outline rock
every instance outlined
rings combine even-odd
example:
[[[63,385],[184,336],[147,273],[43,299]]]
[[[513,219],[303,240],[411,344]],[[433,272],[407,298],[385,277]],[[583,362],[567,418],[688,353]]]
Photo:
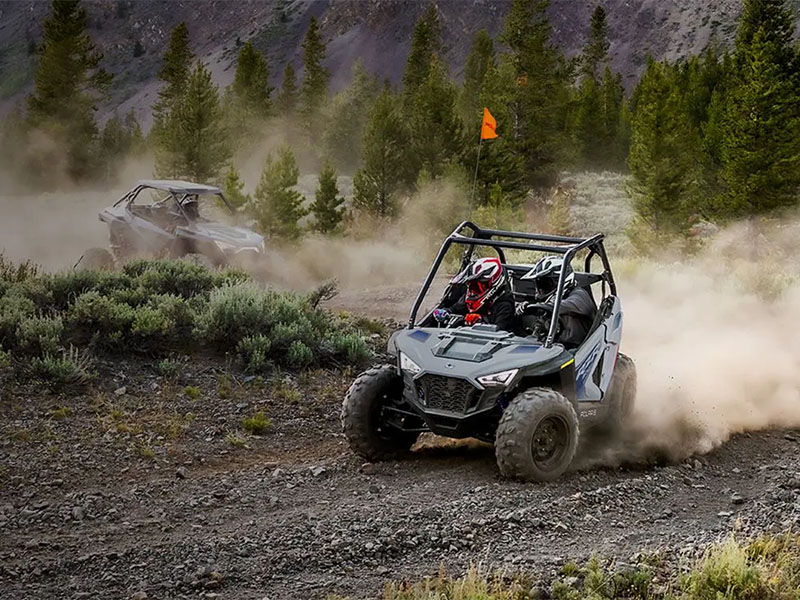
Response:
[[[732,516],[733,513],[730,511],[721,511],[717,513],[718,518],[719,517],[723,517],[723,518]]]
[[[126,394],[127,390],[126,386],[122,386],[114,390],[114,392],[113,392],[115,396],[122,396]]]
[[[181,466],[176,469],[176,470],[175,474],[178,479],[186,479],[188,472],[186,468],[187,467]]]
[[[693,464],[693,466],[695,470],[699,470],[702,469],[703,465],[703,463],[698,459],[694,459]]]
[[[84,519],[85,513],[84,509],[80,506],[76,506],[72,508],[72,516],[74,520],[81,521]]]
[[[739,505],[744,503],[745,501],[744,497],[738,493],[734,492],[731,496],[730,499],[731,503],[735,505]]]
[[[564,532],[568,531],[568,529],[567,525],[560,521],[555,524],[553,528],[555,531]]]
[[[373,475],[376,471],[376,467],[374,463],[364,463],[359,467],[359,471],[364,474],[369,475]]]
[[[326,472],[326,468],[323,466],[319,465],[310,468],[310,472],[314,477],[318,477],[322,475]]]
[[[131,600],[148,600],[148,594],[144,591],[138,591],[134,593],[133,593],[131,597]]]

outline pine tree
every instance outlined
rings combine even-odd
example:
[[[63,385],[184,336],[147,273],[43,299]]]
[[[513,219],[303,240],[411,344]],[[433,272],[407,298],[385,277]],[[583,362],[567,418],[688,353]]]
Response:
[[[224,127],[222,110],[217,86],[213,84],[210,73],[202,63],[198,63],[187,82],[185,95],[173,108],[161,133],[156,151],[156,170],[158,175],[172,177],[187,177],[199,182],[216,181],[222,168],[232,156]]]
[[[339,227],[344,214],[344,198],[339,195],[336,173],[330,163],[326,163],[319,176],[319,185],[316,191],[315,199],[310,208],[315,218],[314,229],[325,234],[335,232]]]
[[[27,124],[46,133],[56,142],[52,156],[39,155],[34,169],[41,173],[49,171],[62,155],[66,158],[67,171],[75,179],[85,178],[91,173],[94,144],[97,128],[94,119],[95,104],[104,94],[112,77],[98,66],[103,56],[86,32],[88,17],[79,0],[53,0],[50,14],[43,24],[44,36],[39,57],[39,65],[35,75],[35,89],[28,99]]]
[[[517,150],[514,138],[514,125],[516,117],[516,103],[517,93],[516,72],[508,57],[502,57],[497,66],[491,66],[487,73],[480,99],[483,106],[489,107],[497,122],[497,131],[499,137],[482,144],[476,190],[477,204],[487,204],[493,184],[499,185],[503,195],[515,204],[519,204],[527,192],[525,164],[524,158]],[[475,122],[467,132],[467,151],[465,155],[464,167],[470,174],[474,173],[477,157],[477,145],[479,130],[479,122]]]
[[[593,12],[590,22],[589,38],[584,48],[581,60],[581,69],[583,77],[590,77],[599,81],[605,68],[608,64],[608,52],[610,47],[609,34],[606,11],[602,6],[598,5]]]
[[[650,59],[638,86],[636,110],[632,125],[632,143],[628,162],[632,177],[630,189],[639,224],[659,234],[684,232],[688,226],[688,218],[696,207],[697,166],[695,160],[697,143],[687,112],[676,68],[666,63],[657,63]]]
[[[428,7],[418,19],[413,32],[411,48],[407,61],[403,79],[404,106],[409,109],[413,106],[418,89],[428,77],[433,57],[441,50],[441,28],[438,11],[435,4],[431,2]]]
[[[155,119],[172,109],[173,105],[182,98],[187,87],[194,55],[190,50],[188,28],[185,22],[180,22],[172,31],[168,48],[164,56],[162,67],[158,73],[158,78],[166,84],[158,92],[159,98],[154,107]]]
[[[330,74],[322,64],[325,58],[326,49],[316,19],[312,15],[305,38],[302,44],[303,50],[304,76],[300,93],[301,105],[301,113],[303,117],[305,126],[316,133],[321,119],[321,110],[327,97]]]
[[[728,93],[721,128],[722,178],[728,191],[717,200],[716,207],[721,216],[738,216],[762,212],[795,204],[800,183],[800,76],[798,72],[798,55],[793,42],[794,28],[791,14],[782,0],[746,0],[736,42],[733,80]]]
[[[464,149],[464,140],[462,124],[456,109],[457,90],[449,80],[445,67],[439,60],[434,57],[427,78],[417,90],[410,119],[412,157],[415,164],[414,181],[419,170],[426,169],[433,178],[440,177],[446,164],[458,158]]]
[[[467,124],[480,122],[483,107],[481,103],[481,93],[486,75],[490,68],[495,67],[495,54],[493,40],[485,30],[480,30],[476,34],[466,61],[464,73],[464,78],[459,100],[459,108],[462,116]]]
[[[390,90],[385,87],[372,110],[369,123],[366,129],[363,144],[362,167],[356,172],[353,182],[354,190],[353,203],[354,207],[364,212],[380,217],[389,217],[395,215],[397,194],[409,178],[407,146],[407,134],[403,121],[399,116]]]
[[[524,157],[529,183],[534,186],[549,185],[555,177],[565,149],[565,131],[571,74],[569,66],[550,43],[550,27],[546,14],[548,0],[513,0],[507,16],[503,33],[500,39],[510,50],[509,58],[515,72],[516,85],[513,102],[513,136],[515,151]]]
[[[272,154],[268,155],[253,199],[249,206],[249,211],[257,221],[262,231],[269,236],[290,239],[297,239],[301,233],[299,222],[307,213],[302,204],[302,196],[295,188],[298,182],[299,172],[294,155],[288,145],[278,149],[276,158]]]
[[[361,158],[364,132],[371,109],[381,89],[376,78],[368,73],[359,58],[353,66],[351,84],[333,99],[324,138],[324,143],[327,154],[337,167],[352,174],[357,168]]]
[[[223,182],[222,189],[226,200],[234,209],[238,211],[251,204],[252,200],[251,196],[246,193],[244,187],[244,183],[235,167],[231,164],[226,172]]]
[[[297,95],[298,97],[296,77],[294,68],[291,63],[287,63],[284,71],[284,75],[281,88],[276,101],[276,105],[279,112],[286,117],[290,117],[294,116],[297,106]]]
[[[237,110],[241,111],[246,115],[245,119],[257,118],[264,119],[270,114],[270,96],[272,89],[268,86],[269,72],[265,56],[261,53],[249,41],[242,46],[238,55],[235,75],[232,90],[236,103]]]
[[[474,221],[478,223],[483,227],[493,229],[518,229],[520,223],[524,223],[525,216],[519,205],[504,194],[500,185],[496,183],[490,187],[488,198],[486,203],[476,209],[473,213]]]

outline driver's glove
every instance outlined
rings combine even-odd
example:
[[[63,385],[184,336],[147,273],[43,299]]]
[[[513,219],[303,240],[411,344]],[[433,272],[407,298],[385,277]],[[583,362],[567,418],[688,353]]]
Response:
[[[516,305],[515,312],[517,317],[524,315],[529,305],[529,303],[525,301],[521,302],[520,302]]]
[[[442,308],[434,310],[433,315],[435,320],[440,323],[444,323],[449,319],[451,314],[449,310]]]

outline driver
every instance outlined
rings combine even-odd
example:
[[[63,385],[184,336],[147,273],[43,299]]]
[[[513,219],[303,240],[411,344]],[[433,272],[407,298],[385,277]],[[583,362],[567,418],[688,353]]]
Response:
[[[567,264],[559,320],[562,328],[557,340],[566,347],[577,347],[585,340],[592,326],[597,310],[593,299],[588,291],[582,287],[576,286],[574,272],[571,265]],[[564,263],[563,258],[558,256],[549,256],[542,259],[535,265],[534,269],[522,278],[534,281],[535,302],[553,306],[555,301],[555,295],[561,270]],[[521,306],[521,312],[525,313],[525,307]]]
[[[497,325],[499,329],[512,332],[515,325],[515,308],[507,271],[498,258],[483,258],[475,261],[453,279],[451,283],[466,285],[466,293],[450,307],[443,306],[434,311],[434,318],[441,323],[445,322],[453,315],[464,315],[467,326],[482,323]]]

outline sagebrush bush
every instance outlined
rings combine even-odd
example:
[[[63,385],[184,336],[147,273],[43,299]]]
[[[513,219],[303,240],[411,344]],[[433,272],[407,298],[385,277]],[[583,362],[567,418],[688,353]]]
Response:
[[[242,339],[237,346],[237,351],[242,360],[245,370],[251,373],[258,373],[264,371],[269,363],[269,358],[272,347],[270,339],[263,335],[256,335],[254,336],[248,336]]]
[[[290,345],[286,354],[286,363],[290,366],[296,368],[303,368],[307,367],[313,363],[315,359],[313,351],[303,342],[295,339]]]
[[[117,345],[129,330],[135,316],[134,309],[127,305],[116,301],[95,291],[90,291],[79,296],[67,311],[67,320],[78,341],[90,341],[107,345]]]
[[[349,319],[342,319],[312,305],[307,296],[262,288],[238,270],[211,271],[200,265],[180,260],[135,260],[125,265],[121,271],[84,271],[39,275],[34,272],[17,276],[15,271],[0,287],[0,347],[19,352],[21,356],[38,357],[36,368],[41,372],[69,371],[66,359],[57,353],[62,346],[72,344],[118,351],[145,351],[154,354],[183,350],[237,351],[247,371],[260,372],[273,363],[300,369],[326,360],[336,364],[364,361],[369,355],[369,349],[359,336],[357,323]]]
[[[60,316],[32,316],[23,318],[19,323],[16,334],[18,349],[27,354],[54,354],[59,348],[64,327]]]
[[[34,357],[30,362],[30,368],[34,376],[43,380],[50,386],[74,384],[84,384],[91,380],[94,375],[91,371],[92,361],[85,353],[80,353],[74,346],[57,354],[46,354],[41,357]]]

